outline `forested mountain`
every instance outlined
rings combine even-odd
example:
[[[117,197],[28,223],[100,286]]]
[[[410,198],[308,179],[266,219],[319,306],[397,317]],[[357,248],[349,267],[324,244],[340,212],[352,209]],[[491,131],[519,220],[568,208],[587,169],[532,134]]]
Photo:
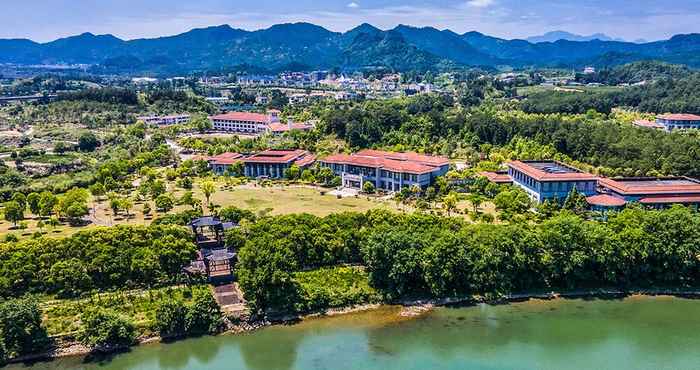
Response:
[[[533,43],[523,40],[507,40],[472,32],[460,35],[448,30],[440,30],[430,27],[419,28],[402,25],[387,31],[365,24],[344,33],[334,32],[309,23],[278,24],[266,29],[251,31],[236,29],[226,25],[197,29],[173,36],[125,41],[111,35],[95,35],[88,33],[43,43],[20,39],[0,40],[0,63],[31,64],[62,63],[77,63],[98,65],[104,72],[134,72],[177,73],[230,68],[243,65],[270,70],[284,69],[290,65],[312,69],[326,68],[358,69],[368,67],[384,67],[400,71],[450,68],[456,66],[555,66],[578,67],[585,65],[610,66],[641,60],[658,60],[689,65],[695,67],[700,66],[700,34],[678,35],[668,40],[642,44],[602,40],[580,41],[559,40],[554,42]]]
[[[625,41],[620,39],[614,39],[602,33],[597,33],[587,36],[574,34],[569,32],[563,31],[551,31],[542,35],[529,37],[525,40],[532,43],[549,42],[554,42],[559,40],[578,41],[590,41],[594,40],[609,41]]]

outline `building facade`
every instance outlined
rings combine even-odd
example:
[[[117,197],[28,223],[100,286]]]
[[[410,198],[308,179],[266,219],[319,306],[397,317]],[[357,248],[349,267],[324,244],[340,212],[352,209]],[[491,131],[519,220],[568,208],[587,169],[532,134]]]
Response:
[[[663,126],[665,130],[670,131],[681,129],[700,129],[700,116],[691,114],[669,114],[665,115],[657,116],[656,123],[659,125]]]
[[[513,181],[513,184],[522,188],[536,203],[541,203],[547,200],[551,200],[560,202],[564,200],[574,187],[580,193],[586,196],[591,196],[596,194],[597,177],[557,161],[512,161],[507,164],[508,168],[508,174]]]
[[[137,120],[145,123],[149,125],[171,125],[176,124],[185,123],[189,122],[191,118],[189,114],[181,114],[179,115],[155,116],[145,116],[137,117]]]
[[[231,112],[210,117],[213,129],[217,131],[231,132],[243,134],[249,134],[254,135],[264,133],[269,131],[269,125],[273,123],[277,123],[279,119],[277,111],[272,111],[266,114],[242,112]]]
[[[663,177],[659,178],[639,177],[634,178],[617,178],[613,179],[605,178],[601,178],[598,184],[600,193],[613,197],[627,203],[636,202],[649,207],[656,208],[663,208],[675,204],[679,204],[697,207],[700,203],[700,181],[686,177]]]
[[[285,174],[285,170],[289,168],[293,165],[297,165],[302,170],[307,168],[315,162],[316,157],[305,150],[267,150],[249,156],[242,159],[244,166],[244,173],[246,177],[256,178],[263,177],[275,179],[283,178]]]
[[[362,189],[365,182],[371,182],[375,188],[387,191],[399,191],[405,187],[418,186],[423,189],[431,185],[436,177],[444,175],[449,170],[449,162],[448,158],[411,153],[396,153],[373,150],[364,150],[351,155],[339,154],[330,156],[320,161],[321,165],[330,168],[336,175],[341,177],[343,187]]]
[[[243,160],[243,155],[238,153],[229,152],[206,158],[207,162],[214,173],[220,176],[227,175],[228,168],[234,164]]]

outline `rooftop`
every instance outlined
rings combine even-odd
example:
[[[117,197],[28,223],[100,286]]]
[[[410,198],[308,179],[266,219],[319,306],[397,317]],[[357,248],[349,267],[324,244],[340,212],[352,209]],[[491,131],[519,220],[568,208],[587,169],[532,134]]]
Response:
[[[352,155],[342,154],[331,155],[322,160],[324,163],[345,164],[373,168],[380,168],[388,171],[405,173],[422,174],[433,172],[438,167],[449,164],[449,159],[442,157],[432,156],[409,152],[405,153],[391,152],[372,150],[363,150]]]
[[[699,115],[689,114],[665,114],[657,117],[657,119],[669,120],[682,121],[700,121],[700,117]]]
[[[227,152],[214,156],[208,157],[207,159],[210,163],[215,164],[232,164],[240,161],[243,156],[242,154],[231,152]]]
[[[677,194],[700,194],[700,181],[691,178],[685,177],[646,178],[642,177],[639,178],[615,178],[617,179],[601,178],[598,185],[623,195],[632,195]]]
[[[288,163],[294,161],[298,161],[303,159],[303,157],[310,156],[308,152],[304,150],[267,150],[249,156],[242,160],[246,163]]]
[[[663,125],[658,123],[654,121],[644,120],[637,120],[633,122],[633,125],[640,127],[651,128],[659,129],[663,129],[664,127]]]
[[[595,206],[610,207],[620,207],[626,204],[625,200],[611,195],[605,194],[597,194],[599,195],[590,196],[586,198],[587,202],[591,205]]]
[[[290,125],[286,123],[272,123],[269,125],[271,132],[284,132],[292,130],[309,130],[313,128],[313,125],[306,123],[292,123],[290,129]]]
[[[261,123],[270,123],[272,118],[267,114],[256,113],[244,112],[231,112],[223,114],[217,115],[211,117],[212,120],[242,121],[247,121]]]
[[[485,171],[483,172],[479,172],[478,174],[487,178],[492,182],[499,184],[510,184],[513,182],[512,178],[508,175],[507,171],[501,171],[491,172]]]
[[[593,181],[598,180],[596,176],[582,171],[573,167],[557,161],[510,161],[508,166],[529,176],[540,182],[555,181]]]

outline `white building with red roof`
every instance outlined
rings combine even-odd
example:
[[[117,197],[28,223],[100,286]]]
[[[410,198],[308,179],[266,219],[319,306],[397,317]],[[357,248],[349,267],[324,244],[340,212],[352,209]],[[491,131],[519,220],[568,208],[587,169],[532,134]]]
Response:
[[[661,115],[656,118],[656,123],[663,126],[667,131],[672,131],[678,129],[700,129],[700,116],[692,114],[664,114],[666,115]]]
[[[410,187],[414,185],[424,188],[432,184],[437,177],[445,174],[449,168],[449,160],[444,157],[433,156],[409,152],[401,153],[372,150],[363,150],[352,155],[338,154],[329,156],[320,161],[321,165],[331,168],[336,175],[342,177],[342,185],[346,187],[362,189],[364,182],[371,181],[377,190],[398,191],[405,187]]]
[[[265,114],[246,112],[232,112],[211,116],[212,125],[214,130],[219,131],[255,135],[268,132],[270,124],[279,122],[278,111],[271,111]]]

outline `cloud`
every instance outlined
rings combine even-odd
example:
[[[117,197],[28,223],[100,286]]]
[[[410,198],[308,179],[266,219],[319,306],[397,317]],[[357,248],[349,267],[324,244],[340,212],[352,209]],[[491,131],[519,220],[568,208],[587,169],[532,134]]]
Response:
[[[347,6],[348,8],[352,8],[355,9],[360,7],[360,5],[356,2],[352,1],[354,2],[350,2]]]
[[[473,7],[482,8],[490,6],[494,4],[496,0],[471,0],[467,2],[467,6]]]

